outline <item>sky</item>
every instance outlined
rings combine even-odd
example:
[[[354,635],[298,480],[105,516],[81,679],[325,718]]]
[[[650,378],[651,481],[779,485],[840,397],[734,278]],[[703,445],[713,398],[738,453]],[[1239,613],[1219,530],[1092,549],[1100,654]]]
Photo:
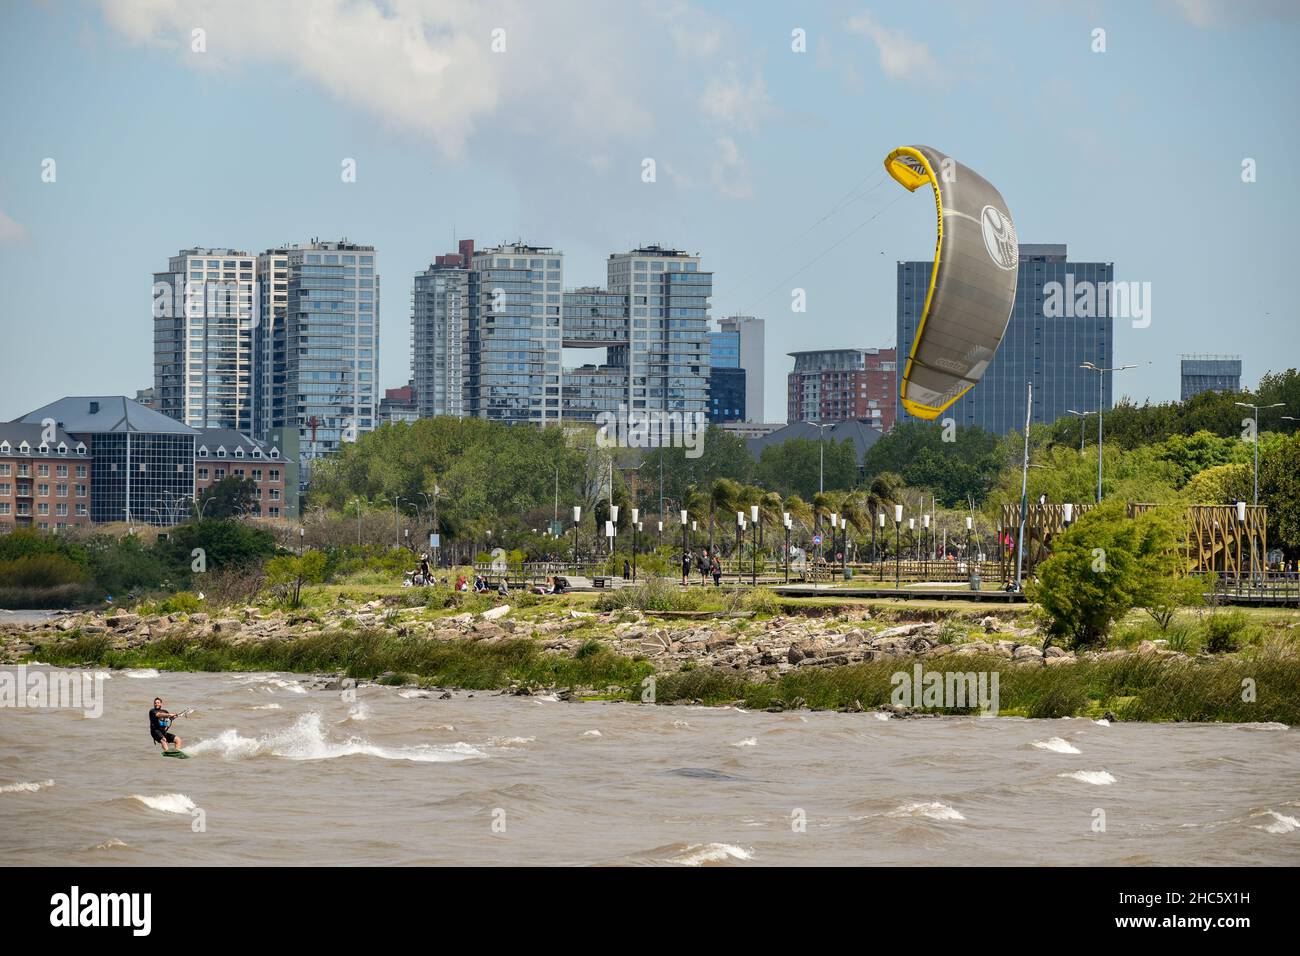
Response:
[[[1248,388],[1265,372],[1300,366],[1292,245],[1299,205],[1300,4],[1291,0],[1163,0],[996,2],[965,0],[912,4],[555,0],[230,0],[218,4],[193,0],[5,1],[0,14],[0,323],[0,421],[69,394],[129,394],[152,384],[151,279],[181,247],[230,247],[254,253],[277,244],[341,238],[376,246],[381,283],[380,386],[397,387],[409,379],[411,277],[461,238],[552,246],[565,252],[565,285],[604,284],[607,255],[651,242],[699,253],[714,276],[713,315],[754,314],[767,320],[765,420],[784,421],[790,350],[895,346],[897,261],[932,258],[935,222],[929,190],[910,194],[883,175],[882,158],[897,145],[928,144],[956,158],[1000,187],[1023,243],[1067,243],[1071,260],[1114,262],[1116,280],[1150,284],[1150,324],[1116,319],[1115,359],[1140,368],[1116,379],[1116,398],[1176,400],[1180,352],[1241,354]],[[794,290],[803,289],[807,312],[792,312]]]

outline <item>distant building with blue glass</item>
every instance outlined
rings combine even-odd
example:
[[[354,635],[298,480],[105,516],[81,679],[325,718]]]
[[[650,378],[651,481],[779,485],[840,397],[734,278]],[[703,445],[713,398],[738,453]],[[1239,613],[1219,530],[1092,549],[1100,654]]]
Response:
[[[741,332],[737,328],[707,333],[710,360],[708,421],[715,423],[740,422],[746,419],[746,370],[741,367]]]
[[[1033,381],[1032,423],[1051,423],[1073,410],[1086,413],[1098,411],[1098,373],[1080,368],[1087,361],[1103,368],[1113,366],[1113,311],[1108,305],[1113,284],[1113,262],[1068,262],[1066,244],[1023,244],[1019,246],[1018,282],[1015,300],[1004,339],[980,382],[940,417],[953,419],[958,426],[979,428],[999,434],[1024,428],[1026,383]],[[897,264],[897,328],[900,376],[914,340],[930,282],[932,262],[910,261]],[[1102,374],[1100,403],[1106,410],[1112,406],[1112,372]],[[913,418],[897,403],[898,421]],[[1047,306],[1047,302],[1064,303],[1064,308]]]
[[[1180,401],[1186,401],[1196,395],[1209,391],[1228,392],[1241,392],[1242,361],[1240,355],[1220,355],[1186,354],[1181,356],[1181,378]]]

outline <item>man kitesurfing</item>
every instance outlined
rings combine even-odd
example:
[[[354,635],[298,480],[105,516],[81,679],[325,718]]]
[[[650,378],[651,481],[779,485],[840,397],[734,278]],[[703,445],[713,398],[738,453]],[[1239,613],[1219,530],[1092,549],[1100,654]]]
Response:
[[[153,707],[148,711],[151,738],[157,743],[161,745],[165,756],[177,755],[186,756],[181,752],[182,743],[181,739],[169,731],[172,720],[185,716],[192,712],[188,710],[178,713],[174,713],[164,710],[162,698],[156,697],[153,701]]]

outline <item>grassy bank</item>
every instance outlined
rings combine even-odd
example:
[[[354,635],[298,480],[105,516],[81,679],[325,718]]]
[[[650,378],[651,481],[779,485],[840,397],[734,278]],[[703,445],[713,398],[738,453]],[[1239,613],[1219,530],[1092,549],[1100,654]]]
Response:
[[[635,701],[642,698],[641,680],[654,671],[649,661],[620,655],[592,636],[571,653],[546,651],[533,639],[432,641],[379,630],[348,630],[289,640],[274,639],[236,644],[220,636],[161,638],[132,649],[115,649],[105,635],[74,635],[39,645],[38,659],[65,667],[86,665],[183,671],[269,671],[328,673],[393,682],[487,690],[521,684],[536,688],[585,688]],[[1280,722],[1300,725],[1300,655],[1287,644],[1271,643],[1239,655],[1187,660],[1142,653],[1049,667],[1012,665],[1006,658],[976,655],[923,660],[925,673],[998,673],[999,715],[1036,718],[1099,717],[1110,711],[1121,720],[1164,721]],[[803,668],[766,682],[756,682],[735,671],[688,665],[678,672],[655,677],[658,702],[697,701],[711,706],[739,702],[749,708],[872,709],[892,704],[894,673],[911,672],[916,660],[899,658],[838,667]],[[937,713],[972,713],[974,709],[931,709]]]
[[[999,715],[1039,718],[1101,716],[1109,711],[1121,720],[1259,722],[1300,723],[1300,656],[1264,652],[1251,659],[1226,658],[1209,661],[1180,661],[1142,654],[1052,667],[1015,667],[1003,658],[974,656],[924,661],[924,672],[997,672],[999,676]],[[914,660],[886,660],[857,665],[800,670],[768,683],[754,683],[715,669],[695,668],[657,678],[658,701],[696,700],[710,705],[741,701],[748,708],[805,706],[814,709],[876,708],[890,704],[894,687],[890,677],[900,671],[911,671]],[[1245,681],[1253,681],[1256,699],[1252,702],[1242,700]],[[934,708],[935,713],[974,713],[973,707],[961,710]]]
[[[274,639],[237,645],[217,636],[194,638],[163,638],[133,649],[114,649],[103,635],[84,635],[42,645],[38,656],[44,662],[68,666],[93,665],[117,668],[149,668],[178,671],[279,671],[305,673],[340,673],[348,677],[373,679],[391,673],[393,682],[416,680],[423,684],[471,689],[498,689],[518,683],[536,687],[630,688],[653,670],[648,663],[618,655],[596,641],[585,643],[573,655],[544,651],[535,641],[519,639],[492,643],[480,641],[429,641],[370,630],[325,634],[293,640]]]

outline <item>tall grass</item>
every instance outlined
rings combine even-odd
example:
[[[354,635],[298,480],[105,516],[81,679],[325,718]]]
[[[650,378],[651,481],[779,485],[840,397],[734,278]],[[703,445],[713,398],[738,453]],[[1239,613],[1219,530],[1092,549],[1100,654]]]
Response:
[[[627,658],[596,642],[588,642],[575,655],[544,651],[536,642],[524,639],[490,642],[465,640],[435,641],[399,636],[375,630],[326,633],[294,640],[275,639],[237,644],[216,636],[162,638],[133,649],[115,649],[104,635],[82,635],[41,645],[40,658],[50,663],[73,666],[87,664],[118,668],[139,667],[186,671],[284,671],[304,673],[341,673],[352,678],[375,678],[385,673],[412,674],[428,684],[476,689],[502,688],[516,682],[536,687],[633,687],[652,670],[648,663]]]
[[[1178,660],[1151,655],[1137,655],[1051,667],[1011,665],[1002,657],[946,657],[921,662],[926,672],[997,672],[999,676],[999,711],[1000,715],[1045,718],[1100,716],[1110,710],[1121,719],[1159,721],[1300,722],[1300,657],[1289,651],[1271,648],[1249,659],[1227,658],[1209,661]],[[913,668],[914,660],[871,661],[860,665],[799,669],[768,683],[752,683],[739,674],[701,667],[658,677],[656,691],[659,701],[697,700],[710,705],[742,700],[747,707],[759,709],[801,701],[812,709],[873,708],[891,704],[893,674]],[[1256,700],[1243,699],[1245,689],[1254,688]],[[937,709],[937,713],[968,713],[974,710]]]

